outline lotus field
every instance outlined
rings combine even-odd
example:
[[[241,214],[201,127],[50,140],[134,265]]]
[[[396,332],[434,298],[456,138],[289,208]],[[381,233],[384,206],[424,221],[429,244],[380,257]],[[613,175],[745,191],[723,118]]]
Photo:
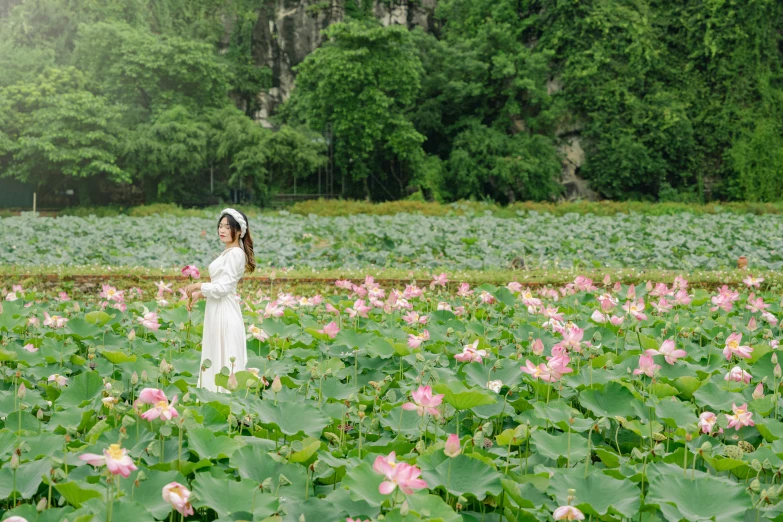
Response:
[[[610,216],[567,214],[563,216],[531,212],[515,218],[499,218],[489,215],[436,217],[408,214],[387,216],[357,215],[346,217],[299,216],[282,212],[250,218],[258,266],[314,269],[384,267],[457,271],[508,268],[514,258],[522,258],[529,269],[627,267],[684,270],[712,270],[735,267],[739,256],[748,256],[749,266],[770,270],[783,269],[783,220],[777,215],[736,214],[649,216],[637,214]],[[145,217],[63,217],[51,218],[8,217],[0,219],[5,233],[0,233],[0,265],[61,265],[66,258],[71,265],[140,266],[154,268],[168,268],[193,263],[206,267],[214,258],[219,244],[214,238],[215,218],[161,216]]]
[[[216,379],[229,393],[214,393],[198,388],[203,300],[189,313],[177,289],[160,282],[158,295],[107,285],[93,298],[77,301],[65,294],[47,295],[16,285],[4,293],[0,318],[0,362],[0,498],[5,520],[50,521],[242,520],[291,521],[470,521],[597,520],[690,521],[783,520],[783,427],[780,404],[781,367],[778,358],[780,295],[749,274],[741,288],[691,289],[684,278],[629,286],[579,277],[563,287],[530,289],[516,282],[472,287],[443,275],[399,288],[382,288],[369,277],[362,281],[339,280],[325,295],[241,295],[250,355],[247,370],[224,369]]]

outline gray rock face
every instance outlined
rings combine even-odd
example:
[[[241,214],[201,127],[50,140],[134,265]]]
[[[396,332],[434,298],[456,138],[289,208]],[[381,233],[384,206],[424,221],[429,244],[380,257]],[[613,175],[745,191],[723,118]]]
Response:
[[[345,0],[275,0],[273,4],[260,9],[259,16],[253,35],[254,42],[253,55],[256,65],[269,67],[272,71],[272,89],[259,94],[260,108],[255,117],[262,125],[269,126],[269,119],[279,105],[289,97],[294,86],[295,74],[292,69],[324,42],[322,31],[332,24],[345,19]],[[398,24],[410,27],[421,26],[426,29],[432,29],[434,10],[438,0],[422,0],[416,3],[405,0],[393,0],[388,3],[375,0],[372,11],[384,25]]]

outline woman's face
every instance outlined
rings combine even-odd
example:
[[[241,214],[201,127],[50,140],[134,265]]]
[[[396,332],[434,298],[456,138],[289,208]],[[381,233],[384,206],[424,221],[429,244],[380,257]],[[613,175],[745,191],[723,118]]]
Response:
[[[220,240],[226,244],[232,243],[232,238],[231,229],[226,216],[224,216],[221,220],[219,224],[218,231]]]

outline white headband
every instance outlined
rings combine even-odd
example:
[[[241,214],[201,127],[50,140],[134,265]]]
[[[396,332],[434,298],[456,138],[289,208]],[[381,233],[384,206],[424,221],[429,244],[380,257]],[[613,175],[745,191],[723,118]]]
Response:
[[[237,222],[240,226],[241,230],[240,237],[240,243],[242,243],[241,239],[245,236],[247,229],[247,224],[245,220],[239,212],[231,208],[226,208],[221,212],[220,216],[227,214],[231,215]]]

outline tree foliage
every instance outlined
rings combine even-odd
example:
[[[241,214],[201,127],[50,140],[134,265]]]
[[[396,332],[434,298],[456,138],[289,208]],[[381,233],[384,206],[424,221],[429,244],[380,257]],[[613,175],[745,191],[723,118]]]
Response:
[[[577,171],[601,196],[616,199],[688,201],[731,200],[772,201],[783,199],[783,34],[783,4],[774,0],[591,0],[439,0],[428,30],[396,25],[384,13],[400,7],[399,1],[346,0],[343,20],[324,29],[324,43],[297,66],[294,93],[266,128],[255,122],[263,92],[276,84],[257,32],[276,6],[256,0],[95,0],[86,2],[35,0],[0,12],[0,175],[51,187],[84,187],[99,182],[140,186],[146,199],[198,204],[238,197],[262,202],[274,191],[332,189],[345,196],[383,200],[410,197],[447,201],[460,198],[491,199],[504,203],[527,199],[550,200],[559,197],[564,147],[578,142],[585,154]],[[318,18],[320,3],[306,12]]]

